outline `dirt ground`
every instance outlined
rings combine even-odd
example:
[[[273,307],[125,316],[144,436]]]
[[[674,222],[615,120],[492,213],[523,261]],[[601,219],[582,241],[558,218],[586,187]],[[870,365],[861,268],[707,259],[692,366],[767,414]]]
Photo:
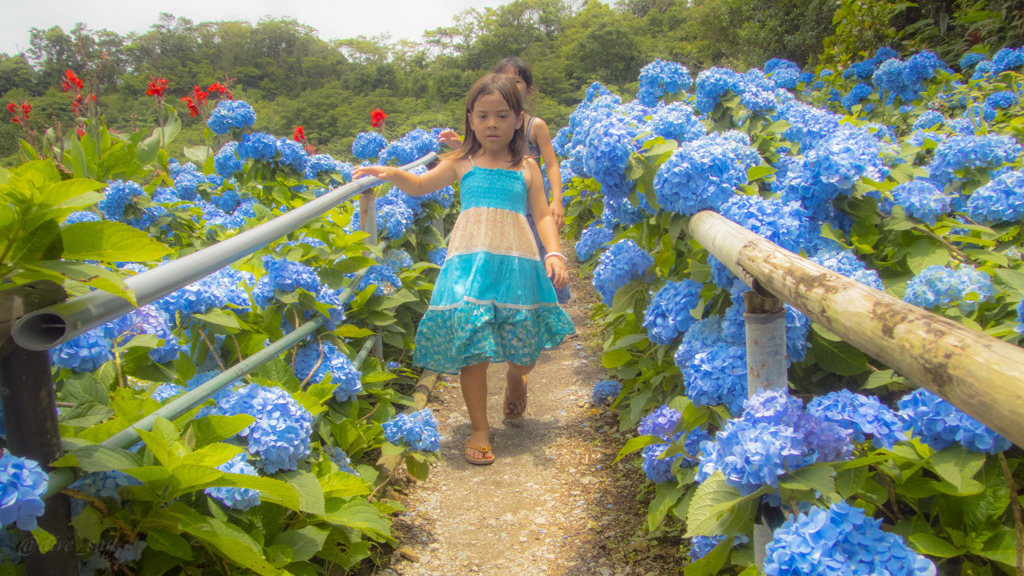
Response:
[[[617,419],[605,408],[596,407],[589,401],[594,383],[607,377],[601,362],[600,334],[589,323],[592,310],[599,301],[588,278],[579,279],[578,262],[568,246],[572,300],[564,307],[573,319],[578,333],[543,355],[528,378],[529,398],[526,415],[515,422],[501,419],[505,364],[492,365],[488,373],[489,417],[496,462],[492,466],[474,467],[463,460],[463,440],[469,433],[469,420],[456,377],[444,377],[428,402],[441,424],[441,461],[433,466],[426,482],[418,482],[406,476],[396,487],[409,511],[394,518],[394,531],[401,544],[377,575],[444,576],[465,574],[591,576],[654,576],[679,574],[678,548],[643,539],[647,500],[636,496],[644,474],[625,461],[610,465],[626,439],[618,431]]]

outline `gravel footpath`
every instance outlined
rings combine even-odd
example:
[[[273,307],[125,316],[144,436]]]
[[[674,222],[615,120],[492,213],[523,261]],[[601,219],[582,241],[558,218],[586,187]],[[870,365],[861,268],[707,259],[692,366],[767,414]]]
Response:
[[[463,441],[471,429],[456,375],[440,379],[428,403],[441,423],[441,461],[433,466],[426,482],[417,482],[403,473],[395,490],[409,511],[393,518],[399,545],[378,575],[447,576],[460,574],[606,576],[679,574],[678,547],[643,538],[648,497],[636,498],[643,474],[626,461],[610,464],[627,438],[618,432],[616,417],[589,402],[593,383],[607,377],[600,361],[600,335],[588,322],[598,299],[587,279],[579,279],[576,258],[569,254],[573,301],[565,307],[579,332],[555,349],[544,353],[528,378],[529,400],[526,415],[515,422],[501,419],[505,364],[492,365],[488,372],[489,417],[496,464],[483,467],[472,466],[463,459]]]

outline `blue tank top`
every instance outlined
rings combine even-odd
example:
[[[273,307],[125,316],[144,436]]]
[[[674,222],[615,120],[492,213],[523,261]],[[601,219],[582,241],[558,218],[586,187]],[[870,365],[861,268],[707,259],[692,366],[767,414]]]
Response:
[[[530,141],[530,133],[532,126],[533,122],[538,118],[532,116],[527,125],[526,132],[526,139],[528,148],[527,155],[533,158],[538,160],[539,165],[540,153],[540,149],[539,145],[535,144]]]

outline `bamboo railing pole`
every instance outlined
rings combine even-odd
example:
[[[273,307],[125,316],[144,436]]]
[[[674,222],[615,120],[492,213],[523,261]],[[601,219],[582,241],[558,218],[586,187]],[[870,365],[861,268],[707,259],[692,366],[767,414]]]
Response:
[[[793,306],[844,340],[887,365],[898,373],[935,393],[1020,446],[1024,444],[1024,349],[970,329],[958,323],[909,304],[813,263],[778,246],[714,212],[702,211],[691,217],[687,227],[689,234],[738,276],[758,291],[770,293]]]

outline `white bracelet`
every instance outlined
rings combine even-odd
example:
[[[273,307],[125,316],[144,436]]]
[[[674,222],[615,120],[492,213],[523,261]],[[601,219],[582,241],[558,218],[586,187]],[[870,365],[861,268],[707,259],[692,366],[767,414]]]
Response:
[[[545,257],[545,260],[550,257],[555,256],[559,258],[563,261],[563,264],[567,264],[567,260],[566,258],[562,253],[558,252],[548,252]]]

